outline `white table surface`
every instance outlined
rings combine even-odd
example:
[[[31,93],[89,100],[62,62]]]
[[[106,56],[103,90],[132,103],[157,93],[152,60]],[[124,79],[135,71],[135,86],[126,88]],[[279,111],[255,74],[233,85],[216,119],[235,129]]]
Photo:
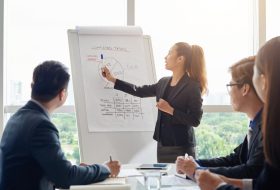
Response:
[[[123,189],[127,190],[130,186],[130,190],[146,190],[144,185],[143,184],[144,177],[142,176],[136,176],[138,177],[132,176],[134,177],[127,177],[126,180],[127,184],[125,186],[121,185],[106,185],[98,186],[93,184],[89,185],[81,186],[83,187],[79,186],[75,187],[76,186],[71,186],[70,190],[83,190],[81,189],[88,190],[95,190],[99,189],[110,190],[110,189],[115,190],[119,190]],[[195,182],[189,181],[189,184],[185,186],[180,185],[166,186],[162,186],[161,189],[164,190],[168,190],[166,189],[173,190],[199,190],[199,188]],[[125,164],[121,166],[121,169],[132,169],[136,168],[141,164]],[[164,171],[162,172],[167,172],[168,176],[172,176],[176,173],[175,164],[171,164],[171,166],[168,171]],[[141,172],[148,172],[153,170],[141,170]]]

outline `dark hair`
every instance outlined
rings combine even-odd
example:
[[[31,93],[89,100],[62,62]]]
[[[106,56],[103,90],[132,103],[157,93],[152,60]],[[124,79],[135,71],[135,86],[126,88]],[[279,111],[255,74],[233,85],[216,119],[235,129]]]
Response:
[[[237,87],[242,87],[244,83],[245,84],[248,84],[253,90],[255,94],[256,92],[256,91],[254,87],[252,79],[253,77],[254,68],[255,60],[255,56],[252,56],[245,58],[232,65],[229,69],[230,74],[231,72],[232,79],[236,82],[241,84],[243,84]]]
[[[279,99],[280,91],[280,37],[275,37],[268,41],[259,51],[257,55],[256,64],[257,72],[264,75],[266,80],[267,87],[265,92],[266,96],[263,119],[263,129],[262,127],[264,138],[264,150],[266,159],[271,165],[280,168],[280,140],[279,136],[280,132],[280,119],[279,115],[280,111],[280,97]]]
[[[39,101],[43,102],[47,102],[51,100],[59,94],[63,89],[67,89],[68,84],[70,79],[70,74],[69,76],[68,70],[63,64],[57,61],[46,61],[36,67],[33,72],[33,77],[32,88],[31,97],[36,100]]]
[[[187,43],[183,42],[179,42],[175,44],[178,56],[183,56],[185,59],[185,65],[186,71],[188,74],[190,78],[199,82],[202,94],[205,94],[207,91],[207,83],[206,70],[204,54],[203,50],[200,46],[196,45],[192,45],[192,46]]]

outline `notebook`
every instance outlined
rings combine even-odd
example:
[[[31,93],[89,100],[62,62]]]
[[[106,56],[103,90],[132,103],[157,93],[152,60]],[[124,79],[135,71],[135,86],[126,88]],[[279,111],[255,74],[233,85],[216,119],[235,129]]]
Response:
[[[70,187],[70,190],[129,190],[131,189],[129,184],[126,184],[126,178],[122,177],[117,177],[115,178],[108,178],[103,181],[87,185],[75,185]]]

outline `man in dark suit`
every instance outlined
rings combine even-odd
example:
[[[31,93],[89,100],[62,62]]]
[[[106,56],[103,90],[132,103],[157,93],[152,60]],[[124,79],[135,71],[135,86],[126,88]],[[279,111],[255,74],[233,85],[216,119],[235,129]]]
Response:
[[[262,102],[257,95],[252,82],[253,70],[255,57],[250,57],[242,60],[230,67],[232,78],[231,82],[227,85],[231,99],[232,108],[236,111],[246,113],[250,120],[249,132],[242,143],[236,148],[235,148],[233,153],[227,156],[218,158],[198,160],[195,160],[190,157],[184,158],[178,157],[176,162],[177,168],[177,172],[186,174],[192,178],[197,167],[202,167],[209,170],[214,173],[223,175],[227,177],[236,178],[256,178],[260,173],[263,167],[264,161],[261,127],[261,119],[263,103]],[[249,136],[251,140],[247,140]]]
[[[8,121],[4,131],[0,146],[1,157],[0,190],[24,190],[53,189],[56,187],[67,188],[71,185],[79,185],[102,181],[110,175],[115,176],[119,173],[120,166],[118,161],[110,161],[103,165],[98,164],[77,166],[70,163],[65,157],[60,144],[58,131],[54,124],[50,121],[50,114],[57,108],[63,105],[67,97],[67,88],[70,77],[66,69],[61,63],[54,61],[47,61],[37,66],[34,70],[33,76],[31,100],[14,114]]]

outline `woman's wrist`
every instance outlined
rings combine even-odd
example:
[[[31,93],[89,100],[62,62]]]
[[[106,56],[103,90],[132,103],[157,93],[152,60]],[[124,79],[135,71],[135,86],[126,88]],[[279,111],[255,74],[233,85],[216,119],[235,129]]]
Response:
[[[111,82],[115,84],[116,80],[116,78],[112,77],[110,80]]]

